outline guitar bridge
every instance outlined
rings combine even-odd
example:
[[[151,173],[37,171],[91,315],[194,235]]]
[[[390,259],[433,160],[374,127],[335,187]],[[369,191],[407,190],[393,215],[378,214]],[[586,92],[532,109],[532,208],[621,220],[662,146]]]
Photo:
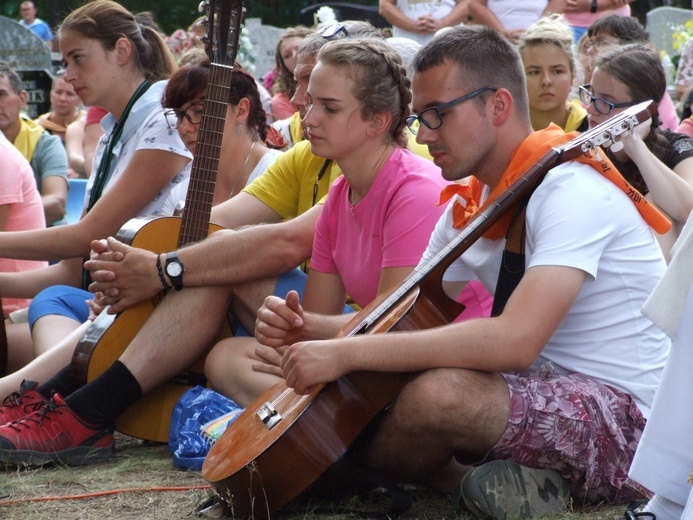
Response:
[[[281,416],[270,402],[265,402],[258,410],[256,414],[263,423],[267,429],[272,429],[278,422],[282,420],[282,416]]]

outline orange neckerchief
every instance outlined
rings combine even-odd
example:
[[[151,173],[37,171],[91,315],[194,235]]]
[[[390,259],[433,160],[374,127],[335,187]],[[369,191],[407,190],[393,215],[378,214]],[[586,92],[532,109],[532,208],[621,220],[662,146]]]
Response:
[[[484,207],[496,198],[540,160],[551,148],[565,144],[577,136],[577,132],[566,133],[556,125],[552,124],[546,129],[532,133],[527,137],[513,154],[509,165],[498,184],[493,188]],[[603,152],[598,155],[593,152],[579,156],[573,160],[587,164],[602,174],[628,195],[646,222],[659,234],[667,233],[671,226],[669,220],[656,208],[647,202],[641,194],[625,180]],[[465,225],[480,209],[478,205],[485,185],[473,176],[469,185],[452,184],[442,190],[439,205],[443,204],[456,194],[466,201],[466,206],[456,201],[453,208],[453,226],[458,229]],[[494,241],[505,236],[513,214],[512,210],[506,212],[483,236]]]

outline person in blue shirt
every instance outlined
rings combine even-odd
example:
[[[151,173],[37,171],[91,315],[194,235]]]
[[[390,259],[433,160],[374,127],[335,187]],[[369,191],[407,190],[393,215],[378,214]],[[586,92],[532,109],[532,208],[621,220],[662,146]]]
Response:
[[[49,49],[52,50],[53,39],[53,35],[49,25],[45,22],[37,17],[37,9],[33,1],[26,1],[21,3],[20,8],[20,14],[21,18],[19,24],[29,29],[42,39]]]

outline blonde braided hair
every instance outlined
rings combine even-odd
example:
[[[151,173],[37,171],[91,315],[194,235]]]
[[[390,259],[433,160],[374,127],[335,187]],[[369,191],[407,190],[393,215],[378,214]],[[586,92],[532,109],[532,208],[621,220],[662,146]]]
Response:
[[[410,105],[412,98],[410,87],[411,83],[400,56],[394,48],[383,41],[370,38],[366,39],[349,39],[331,42],[323,46],[318,55],[318,61],[325,64],[349,71],[353,80],[352,94],[361,104],[362,116],[366,119],[378,113],[390,113],[392,120],[387,136],[389,143],[406,148],[405,119],[410,113]]]

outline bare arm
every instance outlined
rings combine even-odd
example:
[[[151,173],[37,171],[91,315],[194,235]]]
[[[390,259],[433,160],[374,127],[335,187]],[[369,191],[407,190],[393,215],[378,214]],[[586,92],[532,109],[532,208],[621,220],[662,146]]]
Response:
[[[350,338],[316,342],[296,343],[288,349],[282,360],[282,367],[287,383],[299,393],[306,393],[316,384],[333,380],[355,370],[396,371],[416,371],[442,367],[451,367],[493,372],[527,369],[533,363],[570,308],[586,277],[585,272],[573,268],[553,266],[541,266],[528,269],[506,306],[504,313],[496,318],[482,318],[417,332],[362,335]]]
[[[117,181],[103,196],[87,215],[76,224],[44,229],[0,234],[0,250],[5,257],[35,260],[46,260],[88,256],[92,240],[115,234],[122,225],[156,196],[171,178],[181,171],[189,159],[166,151],[158,150],[140,150],[134,154],[128,166]]]
[[[485,25],[494,29],[500,32],[504,32],[505,28],[495,14],[489,9],[487,0],[469,0],[469,11],[475,23]]]
[[[440,19],[439,28],[456,26],[466,21],[470,17],[469,0],[457,0],[456,4],[449,14]]]
[[[656,158],[639,137],[633,135],[623,139],[624,150],[638,168],[649,190],[649,198],[659,207],[675,220],[680,223],[685,223],[693,209],[693,158],[685,159],[676,165],[673,170]]]
[[[66,130],[65,137],[65,147],[67,154],[69,171],[71,170],[78,177],[86,177],[84,150],[83,142],[84,138],[84,120],[80,118],[69,125]]]
[[[41,183],[41,197],[45,213],[46,225],[49,226],[55,222],[62,219],[65,215],[65,206],[67,198],[67,182],[62,176],[50,176],[43,179]]]
[[[379,13],[384,19],[392,25],[406,31],[417,33],[419,32],[417,20],[408,17],[399,10],[396,5],[396,0],[379,0]]]
[[[233,284],[280,274],[294,268],[310,257],[316,222],[323,205],[318,205],[300,216],[285,222],[279,222],[280,216],[252,195],[242,193],[213,210],[212,220],[219,224],[244,226],[252,223],[275,222],[270,224],[242,228],[237,231],[225,230],[217,232],[201,242],[178,251],[179,257],[185,268],[183,286],[200,286]],[[112,304],[111,311],[117,312],[162,290],[162,285],[156,267],[156,255],[148,251],[128,247],[110,238],[109,243],[123,254],[122,261],[103,259],[90,260],[86,265],[91,271],[95,281],[90,290],[104,292],[107,303]]]
[[[566,0],[549,0],[545,9],[544,10],[543,15],[548,15],[554,13],[564,13],[566,5]]]
[[[565,10],[567,12],[587,12],[591,10],[592,0],[567,0]],[[597,12],[610,9],[616,9],[634,2],[636,0],[597,0]]]
[[[73,258],[75,259],[64,260],[44,268],[12,273],[0,273],[0,293],[4,296],[16,298],[32,298],[42,290],[51,286],[61,284],[79,287],[81,285],[82,263],[82,258]]]

